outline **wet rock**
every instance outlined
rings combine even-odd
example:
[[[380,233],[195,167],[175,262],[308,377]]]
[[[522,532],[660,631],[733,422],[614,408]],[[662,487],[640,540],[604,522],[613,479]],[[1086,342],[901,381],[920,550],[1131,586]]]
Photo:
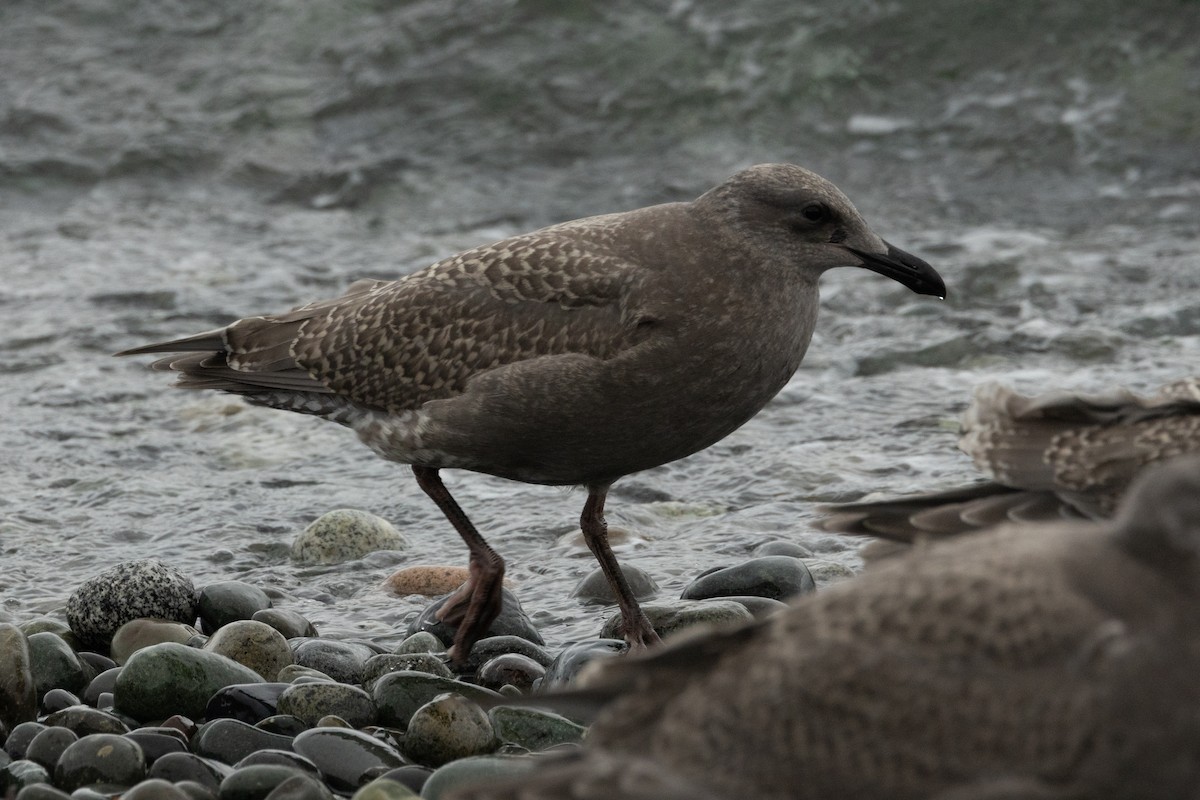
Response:
[[[397,782],[407,787],[415,794],[420,795],[425,784],[432,773],[434,769],[419,765],[407,765],[389,770],[381,775],[379,779]]]
[[[55,634],[65,641],[75,650],[81,649],[83,644],[79,638],[70,628],[67,624],[57,619],[48,617],[40,617],[22,623],[19,627],[22,632],[27,637],[37,633],[42,633],[46,632]]]
[[[753,550],[752,555],[756,557],[773,556],[787,556],[802,559],[812,558],[815,554],[809,548],[794,542],[783,540],[775,540],[766,542],[758,546]]]
[[[813,561],[808,564],[811,573],[818,586],[826,586],[853,577],[856,573],[845,565],[831,561]]]
[[[616,597],[601,568],[597,568],[577,583],[570,595],[584,602],[610,605],[616,603]],[[620,568],[636,598],[640,601],[651,599],[659,593],[659,587],[650,574],[636,566],[621,563]]]
[[[291,642],[295,664],[315,669],[341,683],[358,684],[362,682],[363,669],[367,660],[376,654],[374,650],[362,644],[316,638],[318,639],[295,640]]]
[[[189,800],[189,795],[168,782],[160,779],[153,779],[143,781],[130,790],[122,795],[122,800]]]
[[[502,608],[500,614],[488,629],[485,636],[514,635],[540,645],[544,644],[542,637],[524,611],[516,595],[506,589],[502,589]],[[436,614],[446,602],[449,597],[444,597],[427,606],[408,625],[407,634],[411,635],[419,631],[427,631],[438,637],[447,646],[452,643],[457,627],[436,618]]]
[[[748,595],[783,600],[815,590],[815,583],[806,565],[799,559],[788,556],[764,556],[748,560],[733,566],[711,570],[698,577],[683,589],[681,598],[694,600],[735,595]]]
[[[54,773],[54,784],[61,789],[71,790],[94,784],[107,784],[129,787],[142,780],[146,775],[146,763],[141,749],[133,742],[121,736],[110,734],[92,734],[83,737],[66,748],[57,762]]]
[[[188,800],[218,800],[217,790],[206,786],[195,781],[185,780],[174,783],[175,788],[182,792],[187,796]]]
[[[252,620],[265,623],[277,630],[287,639],[302,637],[314,637],[318,635],[316,628],[309,620],[299,613],[291,609],[268,608],[257,611],[251,616]]]
[[[549,665],[555,658],[543,647],[519,636],[504,635],[488,637],[477,641],[462,665],[456,668],[464,674],[476,674],[483,664],[498,656],[508,654],[519,654],[530,658],[544,666]]]
[[[547,668],[545,675],[536,688],[541,692],[570,685],[585,666],[594,660],[614,657],[623,654],[629,649],[624,639],[606,638],[574,643],[564,648]]]
[[[0,791],[4,791],[6,798],[9,792],[16,793],[34,785],[48,785],[51,777],[45,768],[33,761],[21,759],[16,759],[0,768]]]
[[[40,632],[27,636],[30,669],[34,679],[36,693],[39,698],[52,688],[62,688],[74,693],[81,691],[93,676],[90,667],[80,660],[70,645],[54,632]]]
[[[281,633],[266,623],[249,620],[238,620],[229,623],[218,629],[204,646],[205,650],[223,655],[256,671],[264,680],[273,681],[282,668],[293,663],[293,654],[287,641]]]
[[[38,698],[30,666],[28,646],[25,634],[17,627],[8,623],[0,623],[0,728],[10,730],[24,722],[33,720],[36,716]]]
[[[482,665],[478,671],[477,678],[480,685],[497,691],[506,684],[526,692],[530,691],[536,683],[545,676],[546,668],[530,657],[515,653],[506,653],[491,659]]]
[[[162,643],[141,650],[133,654],[118,677],[114,689],[116,710],[142,721],[161,719],[175,713],[198,719],[203,714],[210,699],[219,689],[232,684],[263,682],[256,672],[223,656],[174,643]]]
[[[50,783],[34,783],[26,786],[15,795],[16,800],[70,800],[71,796],[65,792],[55,788]],[[5,790],[4,778],[0,776],[0,791]],[[131,797],[127,793],[126,797]]]
[[[64,727],[71,730],[79,736],[101,733],[119,735],[128,732],[130,728],[124,721],[113,714],[83,705],[75,705],[49,715],[45,719],[46,724]]]
[[[263,749],[251,753],[234,765],[235,769],[261,764],[270,764],[288,766],[314,777],[319,777],[320,773],[318,768],[310,759],[294,751],[275,749]]]
[[[476,704],[456,692],[439,695],[416,710],[408,722],[402,747],[404,755],[420,764],[436,767],[458,759],[490,753],[496,749],[498,744],[489,716]]]
[[[316,725],[321,718],[327,715],[336,715],[355,727],[363,727],[375,723],[376,709],[370,694],[358,687],[341,683],[317,682],[315,683],[293,684],[283,691],[279,698],[279,712],[297,717],[310,725]]]
[[[680,600],[671,602],[643,606],[643,611],[658,634],[664,638],[676,632],[695,625],[719,625],[753,620],[752,616],[745,606],[735,602],[724,600],[706,600],[700,601]],[[600,634],[601,638],[615,638],[620,629],[621,615],[617,614],[605,622]]]
[[[76,651],[81,660],[90,665],[93,671],[98,674],[117,666],[116,662],[108,657],[92,651],[82,650],[83,651]]]
[[[200,632],[190,624],[159,619],[135,619],[123,624],[113,635],[110,647],[110,653],[117,664],[124,664],[133,653],[146,647],[164,642],[187,643]]]
[[[64,689],[54,688],[45,693],[42,698],[41,703],[42,712],[47,714],[56,712],[76,705],[80,705],[82,701],[78,696]]]
[[[4,742],[4,751],[13,761],[25,759],[28,747],[36,736],[49,726],[36,722],[30,721],[18,724],[10,732]]]
[[[738,603],[744,607],[757,619],[773,614],[788,607],[787,603],[769,598],[748,595],[742,596],[735,595],[721,598],[721,599]]]
[[[280,695],[292,684],[281,682],[237,684],[224,687],[217,691],[208,702],[204,715],[206,719],[230,718],[253,725],[279,713],[278,706]]]
[[[98,705],[101,694],[113,692],[118,677],[121,671],[121,667],[115,667],[97,674],[88,684],[83,691],[82,698],[83,702],[94,707]]]
[[[387,768],[402,766],[405,762],[399,751],[382,741],[360,731],[340,728],[316,728],[297,735],[294,744],[295,751],[311,760],[325,777],[331,788],[337,791],[351,791],[362,784],[362,776],[370,770],[382,767]]]
[[[227,764],[235,764],[257,750],[268,749],[293,750],[292,737],[272,733],[233,719],[219,719],[207,722],[200,727],[191,744],[192,750],[195,754]]]
[[[71,629],[86,646],[105,647],[119,628],[128,621],[144,617],[159,618],[190,624],[196,619],[197,607],[193,584],[182,572],[154,558],[121,563],[87,580],[72,593],[66,604],[66,617]]]
[[[351,800],[419,800],[420,795],[410,787],[404,784],[386,777],[382,777],[374,780],[362,787],[352,796]]]
[[[515,744],[531,751],[539,751],[561,744],[581,742],[586,728],[560,715],[534,708],[522,707],[500,706],[490,710],[489,715],[495,735],[502,742]]]
[[[403,671],[417,671],[448,678],[453,678],[453,672],[447,667],[443,656],[427,653],[383,654],[374,656],[365,663],[362,681],[363,687],[369,691],[373,688],[374,682],[381,676],[390,672]]]
[[[448,566],[428,566],[421,565],[403,568],[384,580],[384,588],[400,596],[418,595],[432,597],[448,594],[467,581],[470,572],[466,567]]]
[[[293,543],[292,560],[302,564],[336,564],[360,558],[372,552],[383,550],[404,550],[408,548],[408,542],[388,521],[369,513],[351,509],[340,509],[326,513],[312,523]]]
[[[124,735],[142,749],[148,763],[152,764],[162,757],[170,753],[188,752],[188,741],[181,735],[175,735],[166,731],[174,730],[159,727],[137,728]]]
[[[525,757],[482,756],[463,759],[447,764],[434,771],[422,789],[421,796],[424,800],[444,800],[454,791],[460,787],[499,781],[518,777],[527,773],[534,768],[536,760]]]
[[[220,800],[262,800],[276,788],[286,781],[296,778],[319,785],[321,784],[294,766],[275,764],[260,764],[234,769],[221,783],[219,793]]]
[[[426,631],[420,631],[407,636],[395,649],[395,654],[425,653],[443,653],[447,652],[447,647],[442,641],[432,634]]]
[[[53,771],[55,765],[66,748],[80,738],[76,733],[66,728],[55,726],[49,726],[37,734],[30,742],[27,748],[25,758],[39,764],[49,771]]]
[[[322,680],[333,681],[333,678],[319,670],[296,664],[292,664],[281,669],[277,677],[277,681],[290,683],[300,680]]]
[[[232,771],[230,766],[224,763],[188,752],[166,754],[155,761],[149,770],[148,777],[161,779],[177,784],[184,782],[191,782],[207,788],[215,794],[219,788],[221,781]]]
[[[493,691],[456,680],[451,680],[423,673],[402,671],[386,674],[376,681],[372,693],[378,712],[379,723],[383,725],[406,728],[416,710],[443,693],[456,693],[468,698],[489,702],[498,700],[502,696]]]
[[[240,620],[250,620],[255,613],[271,608],[273,602],[260,588],[240,581],[222,581],[206,585],[201,591],[198,600],[198,611],[205,633],[211,634],[229,623]]]
[[[333,800],[335,795],[318,779],[311,776],[299,775],[288,778],[266,794],[265,800]]]

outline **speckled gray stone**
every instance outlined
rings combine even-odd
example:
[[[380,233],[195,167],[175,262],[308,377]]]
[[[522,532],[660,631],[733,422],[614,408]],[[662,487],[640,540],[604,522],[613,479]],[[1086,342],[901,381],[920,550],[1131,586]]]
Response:
[[[498,745],[490,718],[477,704],[456,693],[445,693],[437,696],[416,710],[409,721],[402,746],[405,756],[423,765],[437,767],[454,760],[493,752]]]
[[[446,646],[438,637],[427,631],[419,631],[407,636],[395,649],[395,654],[422,653],[444,653],[448,650]]]
[[[278,713],[292,715],[315,727],[325,715],[336,715],[354,727],[359,728],[374,724],[376,717],[376,709],[370,694],[358,687],[341,683],[323,682],[294,684],[283,691],[278,699]]]
[[[130,620],[147,617],[165,619],[190,624],[197,618],[196,594],[192,581],[180,571],[156,559],[147,559],[121,563],[86,580],[69,597],[66,606],[66,617],[72,631],[89,647],[106,647],[117,629]]]
[[[204,646],[204,650],[225,656],[252,669],[267,681],[275,680],[280,670],[294,662],[292,651],[287,641],[279,631],[266,623],[243,619],[231,622],[218,629]]]
[[[369,513],[352,509],[338,509],[325,514],[313,522],[293,543],[292,559],[301,564],[335,564],[360,558],[369,553],[381,550],[406,550],[409,542],[388,521]]]

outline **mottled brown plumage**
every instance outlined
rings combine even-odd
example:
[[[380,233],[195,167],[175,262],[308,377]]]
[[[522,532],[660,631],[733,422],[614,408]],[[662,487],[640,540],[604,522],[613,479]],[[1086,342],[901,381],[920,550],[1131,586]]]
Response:
[[[510,784],[463,791],[454,800],[533,800],[737,798],[748,800],[887,800],[1038,798],[1049,800],[1176,800],[1200,797],[1200,460],[1189,457],[1153,471],[1136,485],[1116,522],[1010,526],[968,537],[923,545],[864,574],[805,598],[775,616],[742,627],[694,635],[638,657],[599,663],[585,689],[557,698],[569,708],[600,708],[581,753],[545,766]],[[606,794],[597,776],[644,775],[626,790],[611,782]]]
[[[1019,522],[1110,518],[1129,484],[1146,466],[1200,450],[1200,383],[1194,378],[1171,383],[1144,397],[1121,389],[1098,395],[1083,395],[1058,391],[1036,396],[1024,396],[993,382],[979,387],[962,421],[959,446],[991,481],[934,493],[825,507],[829,516],[818,524],[825,530],[874,535],[906,543],[923,536],[948,536],[1008,521]]]
[[[930,266],[876,237],[838,188],[807,170],[791,165],[761,165],[740,172],[691,203],[674,203],[569,222],[461,253],[397,281],[359,281],[345,295],[280,314],[248,318],[197,336],[129,350],[123,354],[187,352],[162,359],[154,367],[182,372],[179,386],[237,392],[253,403],[325,417],[350,427],[380,456],[413,466],[418,481],[469,544],[472,578],[444,607],[444,618],[459,625],[454,652],[461,655],[498,612],[503,565],[441,484],[439,468],[463,468],[533,483],[587,485],[590,494],[580,523],[585,537],[617,593],[631,642],[643,643],[657,639],[625,583],[606,540],[603,510],[608,486],[621,476],[678,459],[716,442],[752,417],[790,379],[807,349],[817,314],[817,277],[833,266],[862,266],[899,281],[917,292],[944,296],[945,286]]]

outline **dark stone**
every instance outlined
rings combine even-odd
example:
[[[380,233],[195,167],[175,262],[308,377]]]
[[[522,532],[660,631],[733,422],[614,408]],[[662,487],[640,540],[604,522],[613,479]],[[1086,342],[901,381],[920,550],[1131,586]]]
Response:
[[[233,770],[228,765],[190,753],[182,752],[163,755],[154,762],[149,771],[148,777],[162,779],[176,784],[187,781],[193,782],[209,788],[215,793],[219,788],[221,781]]]
[[[629,646],[622,640],[616,639],[598,639],[574,643],[565,647],[547,668],[545,675],[535,688],[541,693],[550,689],[565,687],[573,681],[583,667],[596,659],[613,657],[625,653]]]
[[[487,630],[486,636],[514,635],[540,645],[544,644],[544,640],[524,611],[516,595],[506,589],[502,589],[502,606],[500,614]],[[457,627],[437,619],[436,614],[446,602],[450,595],[446,595],[427,606],[408,625],[406,635],[410,636],[419,631],[427,631],[433,634],[446,645],[452,644]]]
[[[460,673],[474,675],[484,663],[497,656],[512,653],[527,656],[543,666],[547,666],[554,660],[554,656],[542,646],[521,637],[512,635],[502,635],[485,638],[476,642],[462,665],[457,668]]]
[[[783,540],[767,541],[756,547],[752,553],[754,557],[773,556],[789,556],[795,558],[811,558],[815,555],[810,549],[797,543]]]
[[[28,635],[27,640],[29,655],[30,670],[34,679],[36,695],[39,699],[47,692],[55,688],[62,688],[73,693],[81,691],[92,677],[91,668],[80,660],[68,643],[57,634],[50,632],[41,632]]]
[[[308,777],[296,767],[288,765],[272,764],[259,764],[241,768],[236,768],[222,781],[219,792],[220,800],[263,800],[277,787],[289,779],[297,776]]]
[[[160,618],[190,624],[195,621],[197,608],[193,583],[178,570],[154,559],[147,559],[119,564],[87,580],[73,592],[66,603],[66,617],[71,629],[86,646],[105,648],[118,627],[131,620],[145,617]]]
[[[525,692],[529,692],[536,681],[544,677],[547,668],[533,659],[516,653],[508,653],[493,658],[481,666],[477,675],[479,684],[490,689],[497,690],[506,685],[511,685]]]
[[[218,800],[217,789],[211,788],[201,783],[190,780],[185,780],[174,783],[175,788],[184,794],[188,800]]]
[[[49,771],[53,770],[61,755],[67,747],[77,741],[80,737],[70,730],[63,727],[51,726],[38,733],[29,744],[26,753],[26,758],[39,764]]]
[[[110,784],[129,788],[146,777],[146,762],[141,749],[133,742],[121,736],[110,734],[92,734],[83,737],[66,748],[57,762],[54,773],[54,784],[61,789],[72,790],[95,784]]]
[[[110,657],[91,651],[77,651],[80,660],[89,664],[96,675],[119,665]]]
[[[189,800],[189,796],[171,784],[158,778],[143,781],[122,795],[121,800]]]
[[[378,777],[391,780],[406,786],[418,794],[419,794],[434,769],[418,765],[409,765],[389,770]]]
[[[83,705],[76,705],[48,715],[45,719],[47,724],[68,728],[81,737],[93,734],[109,734],[118,735],[126,733],[130,730],[130,726],[113,714]]]
[[[223,581],[207,585],[199,593],[198,609],[203,632],[210,635],[220,627],[232,621],[251,619],[256,612],[271,608],[272,602],[265,592],[255,586],[239,581]]]
[[[34,677],[31,671],[29,650],[26,635],[16,626],[5,622],[0,624],[0,736],[22,723],[36,719],[38,697],[36,693]]]
[[[279,697],[279,710],[283,713],[294,715],[310,725],[316,725],[324,716],[335,715],[346,721],[352,727],[359,728],[375,723],[376,711],[371,695],[357,686],[323,681],[308,683],[297,683],[287,688]]]
[[[28,746],[39,733],[46,729],[47,725],[36,722],[30,721],[21,723],[12,728],[4,743],[4,750],[14,761],[26,758]]]
[[[234,719],[253,725],[278,713],[278,700],[281,693],[292,685],[290,683],[262,683],[236,684],[219,689],[209,701],[205,713],[207,719],[227,718]]]
[[[315,777],[319,777],[320,773],[316,765],[308,758],[294,751],[275,749],[264,749],[253,752],[234,765],[235,769],[261,764],[269,764],[289,766]]]
[[[453,680],[416,672],[403,671],[386,674],[377,680],[371,694],[378,710],[378,718],[381,724],[403,728],[407,726],[414,712],[440,694],[452,692],[473,700],[492,704],[503,696],[497,692],[458,680]]]
[[[771,615],[788,607],[787,603],[766,597],[746,595],[730,595],[720,599],[736,602],[745,607],[752,615],[756,619]]]
[[[290,737],[294,737],[310,727],[302,720],[291,715],[280,714],[261,720],[254,726],[265,731]]]
[[[296,736],[294,747],[296,751],[310,759],[323,774],[330,787],[337,791],[351,791],[362,784],[366,771],[378,766],[395,767],[403,766],[405,762],[399,751],[387,744],[363,732],[341,728],[315,728]]]
[[[41,701],[42,711],[47,714],[53,713],[73,706],[82,704],[80,698],[74,694],[64,689],[58,688],[54,688],[44,694]]]
[[[165,642],[138,650],[128,660],[117,679],[115,693],[117,709],[141,721],[161,719],[169,713],[181,713],[194,718],[201,717],[213,695],[223,687],[235,684],[263,682],[260,676],[249,668],[218,654],[195,649],[175,642]]]
[[[287,639],[303,637],[318,637],[318,632],[309,620],[297,612],[289,609],[268,608],[257,611],[251,616],[252,620],[259,621],[269,625],[277,630]]]
[[[602,569],[597,568],[577,583],[570,595],[584,602],[609,605],[616,604],[617,599]],[[626,579],[635,597],[640,601],[651,599],[659,593],[659,586],[649,573],[633,565],[623,563],[618,565]]]
[[[234,764],[253,752],[262,749],[278,749],[289,750],[293,749],[291,737],[271,733],[233,719],[217,719],[204,724],[199,729],[192,741],[192,751],[198,755],[217,760],[227,764]]]
[[[0,797],[8,797],[9,793],[16,794],[18,790],[23,790],[27,787],[42,784],[49,784],[50,780],[49,774],[45,768],[33,761],[22,759],[16,759],[0,768]]]
[[[335,800],[331,791],[319,780],[310,776],[296,775],[286,780],[277,786],[266,796],[265,800]]]
[[[356,685],[361,684],[364,666],[367,660],[377,654],[373,649],[363,644],[343,642],[330,639],[311,638],[313,639],[295,639],[288,643],[292,645],[295,664],[317,670],[339,682]]]
[[[160,758],[170,753],[189,752],[188,744],[182,736],[172,735],[162,731],[174,729],[152,728],[140,728],[126,733],[125,737],[136,743],[143,751],[148,762],[152,764]]]
[[[736,595],[749,595],[781,600],[816,590],[815,583],[806,565],[800,559],[788,556],[762,556],[732,566],[708,571],[695,579],[683,591],[680,598],[695,600]]]
[[[70,800],[71,796],[47,783],[37,783],[28,785],[16,794],[15,800]],[[0,784],[0,792],[5,788]]]
[[[106,670],[96,675],[88,684],[84,690],[82,696],[83,702],[93,707],[98,707],[100,694],[113,692],[118,677],[123,667],[118,666]]]

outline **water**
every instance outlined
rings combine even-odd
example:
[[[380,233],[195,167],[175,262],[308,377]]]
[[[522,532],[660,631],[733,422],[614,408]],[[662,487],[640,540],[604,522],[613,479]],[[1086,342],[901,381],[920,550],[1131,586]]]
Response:
[[[975,384],[998,378],[1025,390],[1147,388],[1194,372],[1200,344],[1200,212],[1198,3],[1091,4],[1083,11],[1010,3],[787,4],[759,3],[367,3],[292,8],[225,3],[5,3],[0,16],[0,406],[0,608],[16,621],[60,612],[70,590],[100,569],[129,558],[162,557],[196,580],[249,579],[314,620],[324,634],[394,641],[423,600],[388,596],[378,585],[400,565],[465,562],[465,548],[402,467],[375,459],[349,432],[318,420],[245,406],[232,397],[174,391],[140,359],[113,360],[111,352],[336,294],[357,278],[402,275],[454,251],[563,219],[694,196],[742,165],[771,159],[803,162],[840,184],[880,234],[935,264],[951,294],[939,303],[861,270],[837,270],[823,279],[823,310],[809,355],[793,382],[751,423],[704,453],[618,482],[609,504],[610,524],[630,532],[617,556],[649,571],[671,597],[698,571],[745,558],[758,543],[782,537],[811,547],[819,577],[858,567],[857,542],[811,531],[815,503],[946,487],[976,475],[955,446],[955,421]],[[447,485],[508,562],[520,596],[552,645],[596,634],[602,614],[567,597],[594,561],[572,538],[584,493],[448,472]],[[384,515],[411,539],[412,548],[334,567],[295,568],[287,557],[291,541],[316,515],[343,506]]]

